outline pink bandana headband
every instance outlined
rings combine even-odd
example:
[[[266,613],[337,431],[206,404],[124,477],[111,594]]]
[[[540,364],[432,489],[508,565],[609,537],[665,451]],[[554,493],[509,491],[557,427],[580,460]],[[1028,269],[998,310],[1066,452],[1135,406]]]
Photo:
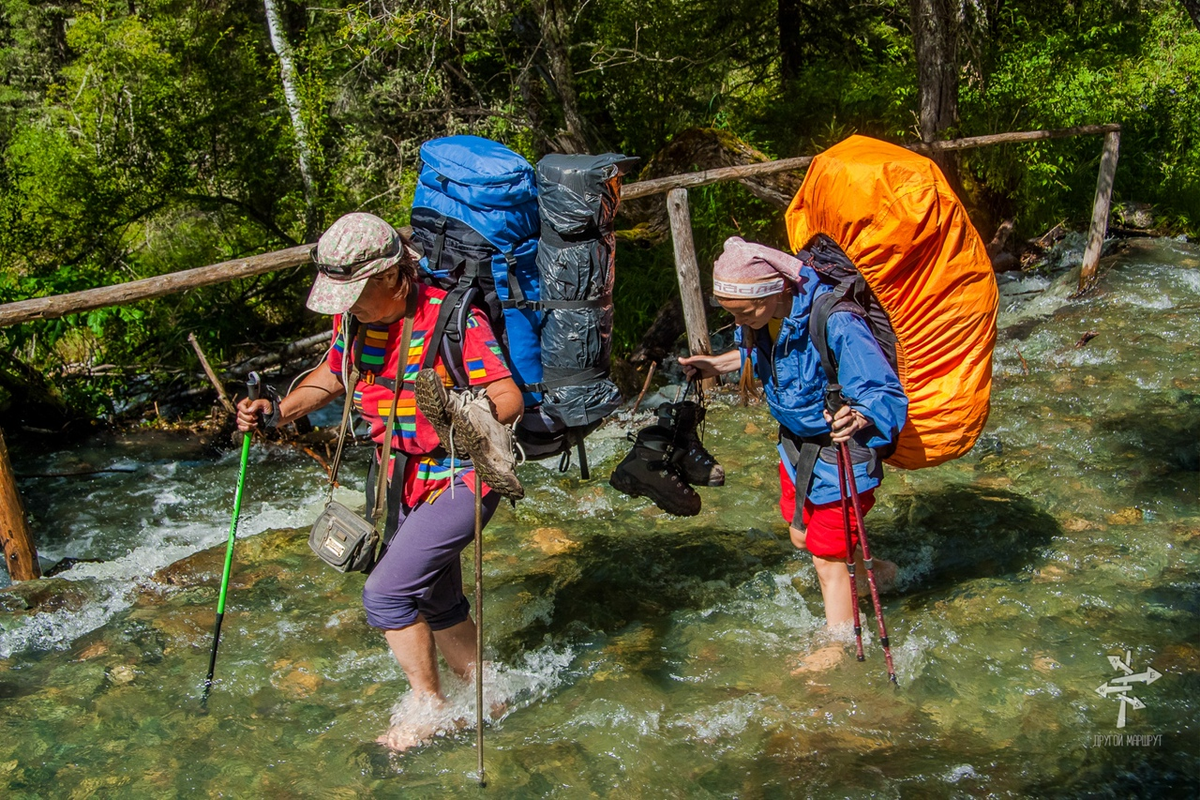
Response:
[[[799,282],[803,262],[783,252],[758,244],[746,242],[737,236],[726,239],[723,252],[714,263],[713,272],[714,296],[738,299],[765,297],[781,293],[785,290],[787,280]]]

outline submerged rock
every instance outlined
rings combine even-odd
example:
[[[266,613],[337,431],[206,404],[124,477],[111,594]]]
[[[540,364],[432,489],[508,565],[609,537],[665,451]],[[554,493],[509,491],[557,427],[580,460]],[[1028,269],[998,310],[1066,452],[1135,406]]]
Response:
[[[89,584],[83,582],[69,581],[60,578],[44,579],[21,582],[0,590],[0,610],[12,614],[23,614],[79,611],[90,601],[95,599],[95,594],[89,591]]]

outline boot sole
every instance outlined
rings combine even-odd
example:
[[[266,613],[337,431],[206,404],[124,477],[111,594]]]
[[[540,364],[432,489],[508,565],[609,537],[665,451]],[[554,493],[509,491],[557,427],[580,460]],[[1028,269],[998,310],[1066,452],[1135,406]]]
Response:
[[[649,497],[660,509],[677,516],[696,516],[701,509],[698,503],[695,508],[680,506],[673,502],[674,498],[669,495],[662,495],[646,485],[627,477],[621,471],[615,471],[610,475],[609,482],[611,486],[624,494],[635,497]]]
[[[495,466],[486,458],[478,455],[487,451],[487,438],[479,433],[464,415],[459,415],[460,419],[454,427],[456,447],[460,442],[464,451],[470,456],[474,467],[481,479],[500,494],[513,500],[518,500],[524,497],[524,490],[517,477],[507,470]]]
[[[448,397],[444,385],[435,370],[421,370],[414,379],[414,397],[417,407],[434,429],[444,447],[449,448],[451,421],[447,407]]]
[[[436,372],[422,370],[414,380],[414,396],[418,408],[434,428],[444,448],[449,449],[453,430],[455,449],[459,449],[470,458],[481,479],[490,487],[504,496],[514,500],[523,499],[524,489],[514,475],[495,468],[489,461],[476,455],[486,451],[485,438],[471,425],[466,423],[454,426],[448,407],[449,397],[444,385]]]

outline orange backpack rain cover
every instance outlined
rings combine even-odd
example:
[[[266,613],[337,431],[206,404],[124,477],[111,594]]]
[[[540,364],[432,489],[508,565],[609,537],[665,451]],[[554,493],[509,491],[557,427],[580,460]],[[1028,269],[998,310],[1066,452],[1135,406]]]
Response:
[[[984,244],[939,168],[928,158],[891,144],[863,136],[851,136],[815,158],[785,216],[792,251],[801,250],[820,232],[834,239],[860,271],[888,315],[896,334],[899,377],[909,399],[908,418],[889,464],[908,469],[931,466],[964,455],[974,444],[987,422],[997,315],[997,284]]]

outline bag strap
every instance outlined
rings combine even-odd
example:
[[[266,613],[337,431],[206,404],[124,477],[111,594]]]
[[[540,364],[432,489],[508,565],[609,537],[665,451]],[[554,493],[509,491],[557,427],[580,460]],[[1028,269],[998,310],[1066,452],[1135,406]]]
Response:
[[[811,437],[799,437],[780,424],[778,441],[781,453],[792,467],[795,474],[795,502],[791,524],[799,528],[803,523],[803,505],[811,485],[816,463],[824,454],[832,461],[836,460],[832,439],[829,433]],[[874,471],[881,456],[877,449],[866,447],[852,438],[848,443],[852,465],[868,463],[868,471]]]
[[[400,394],[405,382],[403,378],[407,362],[407,354],[410,348],[415,315],[411,311],[415,293],[410,292],[398,353],[397,378],[394,382],[394,394],[386,425],[382,457],[384,466],[389,463],[394,424]],[[344,389],[346,397],[339,429],[338,445],[330,472],[328,501],[332,501],[333,491],[337,484],[336,479],[341,463],[348,423],[353,402],[354,389],[357,385],[360,374],[357,358],[350,358],[349,375]],[[372,513],[375,520],[381,519],[381,512],[386,504],[387,469],[381,469],[375,497],[375,507]],[[356,319],[344,328],[344,352],[353,352],[358,326]]]
[[[345,401],[338,434],[338,444],[329,477],[329,494],[327,502],[332,500],[333,490],[338,485],[336,481],[342,458],[347,428],[353,402],[353,387],[357,385],[359,370],[357,359],[350,357],[349,362],[349,375],[344,388]],[[352,353],[359,328],[358,320],[347,313],[342,316],[341,322],[343,342],[343,354]],[[343,361],[343,373],[347,362]]]
[[[372,517],[376,525],[386,524],[387,485],[389,478],[392,443],[396,413],[407,367],[407,360],[410,347],[415,316],[413,309],[416,292],[416,286],[411,286],[405,312],[405,317],[397,357],[397,370],[393,398],[386,425]],[[403,474],[398,478],[403,480]]]

